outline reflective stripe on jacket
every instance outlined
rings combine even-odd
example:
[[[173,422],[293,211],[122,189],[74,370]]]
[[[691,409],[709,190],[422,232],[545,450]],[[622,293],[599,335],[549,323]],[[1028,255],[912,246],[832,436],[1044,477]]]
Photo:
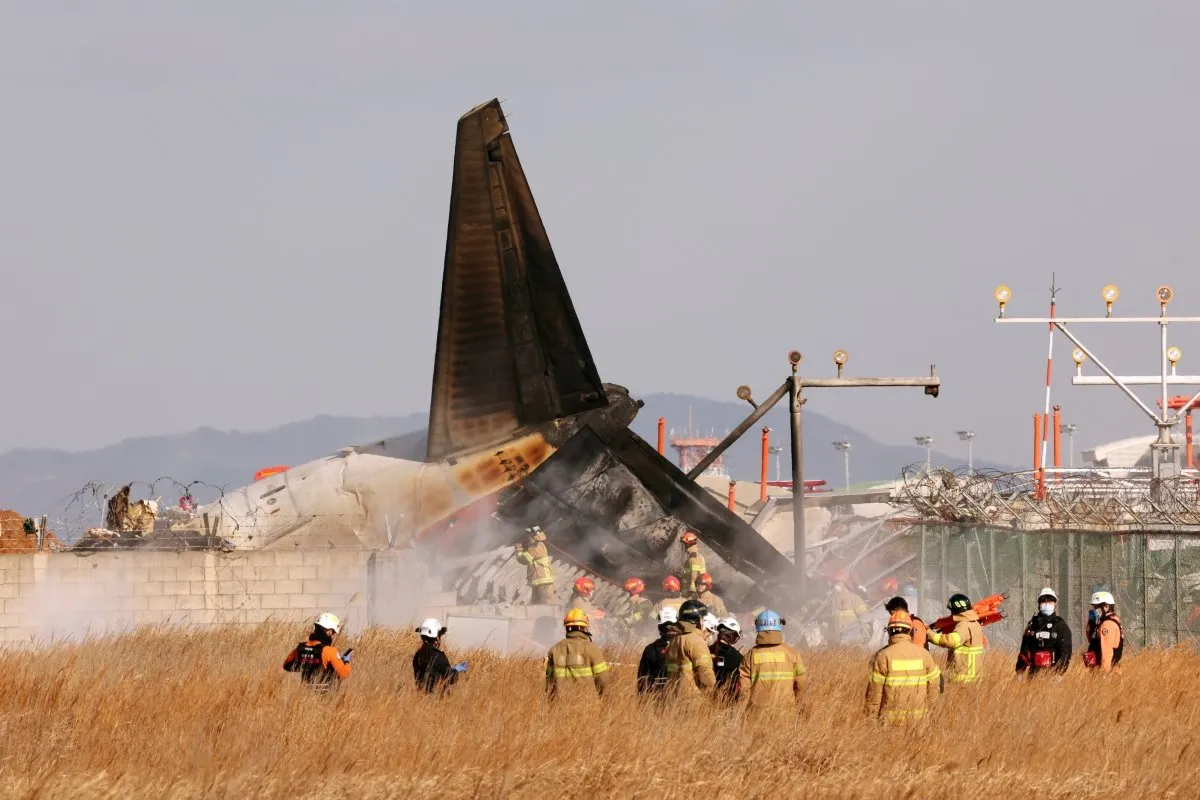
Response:
[[[700,553],[698,545],[693,545],[687,548],[687,557],[688,583],[686,587],[687,591],[694,594],[696,590],[696,580],[707,571],[703,555]]]
[[[929,643],[949,649],[946,671],[947,679],[954,683],[964,684],[977,682],[982,679],[984,655],[982,627],[979,623],[977,613],[972,609],[952,617],[956,624],[954,630],[947,634],[941,634],[930,627],[928,634]]]
[[[712,659],[706,641],[691,622],[680,622],[670,627],[666,666],[668,678],[668,688],[675,693],[685,695],[694,695],[702,690],[708,692],[714,688],[716,682]]]
[[[552,647],[547,654],[545,668],[548,693],[552,699],[565,690],[574,693],[590,694],[593,686],[596,694],[604,694],[609,669],[602,650],[592,642],[589,634],[580,630],[569,630],[564,638]]]
[[[757,634],[755,646],[744,653],[739,670],[739,697],[745,699],[748,712],[770,709],[794,709],[799,699],[806,677],[806,669],[798,653],[783,642],[782,631],[764,631]]]
[[[531,586],[552,585],[554,581],[552,565],[546,544],[542,542],[537,542],[526,548],[516,550],[516,560],[527,567],[527,583]]]
[[[868,717],[876,717],[890,723],[903,723],[924,718],[935,705],[940,693],[940,671],[929,652],[915,644],[908,633],[890,636],[889,645],[876,652],[871,661],[871,672],[864,703],[864,711]]]

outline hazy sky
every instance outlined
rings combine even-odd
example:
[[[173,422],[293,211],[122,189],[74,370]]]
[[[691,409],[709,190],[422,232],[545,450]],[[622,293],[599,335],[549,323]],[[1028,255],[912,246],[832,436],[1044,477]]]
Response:
[[[0,446],[89,447],[136,435],[211,427],[257,429],[322,413],[366,415],[419,411],[428,405],[455,120],[493,95],[504,99],[517,145],[603,377],[640,393],[675,391],[728,399],[743,381],[763,395],[786,374],[785,352],[801,348],[809,374],[831,374],[834,348],[850,350],[849,374],[923,374],[934,361],[946,385],[936,401],[915,390],[813,390],[809,406],[896,444],[928,432],[950,453],[955,428],[975,427],[977,457],[1022,464],[1028,459],[1031,415],[1042,407],[1046,329],[995,326],[992,290],[1002,280],[1015,290],[1010,314],[1044,315],[1052,270],[1061,286],[1060,314],[1102,314],[1101,286],[1119,284],[1118,313],[1155,314],[1154,286],[1173,283],[1176,313],[1200,314],[1198,263],[1200,5],[1193,3],[750,3],[414,3],[406,13],[394,2],[114,3],[90,13],[71,3],[8,1],[0,14],[0,279],[6,311],[0,353],[8,378]],[[1056,398],[1080,429],[1079,446],[1152,430],[1116,389],[1069,387],[1069,344],[1057,339]],[[1156,371],[1157,331],[1153,325],[1095,332],[1085,338],[1121,372]],[[1180,368],[1200,371],[1200,330],[1179,325],[1171,340],[1186,351]]]

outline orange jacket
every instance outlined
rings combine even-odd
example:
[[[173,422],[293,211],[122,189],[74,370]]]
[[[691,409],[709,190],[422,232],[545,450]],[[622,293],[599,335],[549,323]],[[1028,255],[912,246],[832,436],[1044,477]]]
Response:
[[[336,648],[330,645],[325,645],[321,652],[322,667],[327,670],[331,670],[341,679],[347,678],[351,671],[351,666],[342,661],[341,657]],[[282,668],[287,671],[292,671],[289,667],[297,660],[297,647],[286,657]],[[304,643],[310,646],[321,644],[318,640],[309,639]]]
[[[927,641],[928,628],[920,618],[913,616],[912,619],[913,630],[911,638],[912,643],[924,649]]]

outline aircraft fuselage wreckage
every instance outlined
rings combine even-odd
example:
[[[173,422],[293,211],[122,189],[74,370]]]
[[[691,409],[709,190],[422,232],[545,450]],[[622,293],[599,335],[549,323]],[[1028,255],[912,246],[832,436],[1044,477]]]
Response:
[[[729,598],[751,602],[791,568],[790,562],[749,526],[628,428],[641,405],[623,387],[601,382],[497,99],[471,109],[458,123],[429,424],[422,461],[410,436],[352,448],[259,480],[197,510],[196,519],[208,515],[211,536],[236,549],[320,546],[428,549],[449,559],[481,554],[524,538],[523,528],[536,523],[546,530],[555,556],[616,584],[635,574],[652,586],[668,573],[678,574],[686,556],[678,538],[687,528],[697,531],[705,547],[709,570]]]

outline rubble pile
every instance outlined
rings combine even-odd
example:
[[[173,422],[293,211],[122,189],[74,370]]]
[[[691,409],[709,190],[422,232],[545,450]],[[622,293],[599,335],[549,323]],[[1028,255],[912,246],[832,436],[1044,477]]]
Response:
[[[0,510],[0,554],[34,553],[37,549],[37,538],[36,533],[27,531],[25,523],[27,518],[15,511],[9,510]],[[63,550],[61,543],[52,531],[47,531],[43,550]]]

